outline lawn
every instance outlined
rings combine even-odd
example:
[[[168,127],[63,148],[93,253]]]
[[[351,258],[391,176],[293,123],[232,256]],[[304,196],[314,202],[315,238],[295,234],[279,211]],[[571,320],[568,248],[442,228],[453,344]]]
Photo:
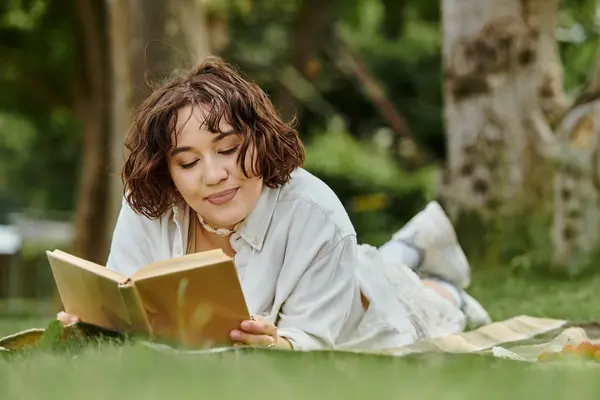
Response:
[[[597,368],[525,364],[479,356],[436,356],[401,358],[348,354],[331,352],[297,353],[270,351],[242,351],[199,356],[177,356],[156,352],[138,345],[92,347],[81,352],[64,354],[40,353],[32,356],[0,361],[0,399],[96,399],[119,398],[138,399],[239,398],[250,399],[345,398],[366,398],[369,394],[380,398],[443,399],[505,399],[512,395],[518,398],[596,398],[600,385]],[[600,305],[596,296],[600,275],[576,282],[565,282],[512,277],[499,271],[476,275],[472,292],[481,299],[496,320],[520,314],[586,320],[600,319]],[[8,334],[23,328],[46,325],[48,319],[22,319],[0,320],[0,334]]]

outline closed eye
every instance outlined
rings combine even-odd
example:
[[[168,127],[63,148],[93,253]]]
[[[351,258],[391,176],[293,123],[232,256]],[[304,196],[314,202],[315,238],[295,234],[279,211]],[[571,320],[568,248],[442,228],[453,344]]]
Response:
[[[228,155],[234,154],[237,150],[238,150],[239,146],[235,146],[229,149],[220,151],[219,154]]]
[[[185,164],[182,164],[180,167],[183,169],[189,169],[196,165],[198,161],[198,160]]]

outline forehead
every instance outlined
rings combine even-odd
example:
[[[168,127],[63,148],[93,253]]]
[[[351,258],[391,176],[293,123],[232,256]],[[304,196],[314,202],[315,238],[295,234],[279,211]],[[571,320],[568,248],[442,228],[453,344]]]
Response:
[[[176,139],[183,139],[183,136],[187,136],[192,133],[204,133],[210,135],[221,132],[228,132],[232,130],[231,124],[227,122],[227,118],[216,110],[211,110],[210,106],[205,104],[193,105],[189,104],[177,110],[176,117],[176,124],[175,129],[172,135],[176,135]]]

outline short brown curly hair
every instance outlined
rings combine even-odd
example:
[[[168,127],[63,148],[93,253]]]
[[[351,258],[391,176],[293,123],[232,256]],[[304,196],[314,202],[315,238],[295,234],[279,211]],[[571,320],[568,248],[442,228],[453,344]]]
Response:
[[[253,148],[257,156],[252,168],[252,174],[263,178],[264,184],[272,188],[279,187],[288,181],[293,170],[303,166],[305,158],[304,148],[297,132],[291,125],[283,122],[265,93],[256,84],[246,80],[221,58],[211,56],[195,67],[173,78],[153,91],[137,109],[125,140],[125,145],[129,153],[122,171],[125,198],[134,211],[153,219],[159,218],[174,204],[180,200],[168,170],[168,153],[172,147],[171,136],[175,131],[178,110],[187,105],[210,105],[210,112],[206,119],[207,130],[215,133],[219,132],[219,123],[223,117],[243,139],[237,161],[246,177],[245,159],[249,148]]]

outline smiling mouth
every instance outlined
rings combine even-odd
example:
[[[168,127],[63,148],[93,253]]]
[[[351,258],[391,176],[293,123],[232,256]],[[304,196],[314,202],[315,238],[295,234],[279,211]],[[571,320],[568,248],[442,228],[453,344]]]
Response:
[[[218,205],[226,203],[232,200],[236,195],[239,189],[240,188],[233,188],[206,197],[205,200],[210,203],[216,205]]]

